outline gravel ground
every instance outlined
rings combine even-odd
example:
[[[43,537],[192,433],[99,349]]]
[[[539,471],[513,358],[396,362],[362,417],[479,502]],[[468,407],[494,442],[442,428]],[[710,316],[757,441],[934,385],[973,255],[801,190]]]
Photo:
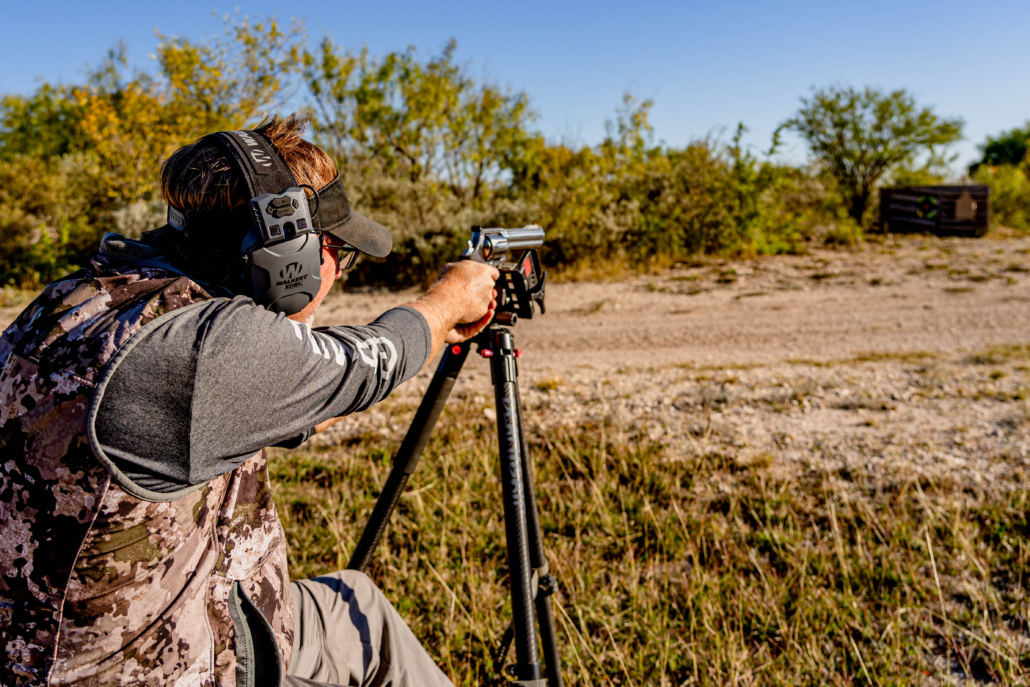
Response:
[[[906,238],[870,245],[859,251],[816,250],[811,255],[764,257],[752,260],[699,261],[695,266],[683,265],[662,274],[608,283],[569,283],[549,285],[547,314],[517,325],[518,344],[526,350],[523,366],[536,371],[563,372],[587,365],[602,372],[623,367],[649,367],[678,363],[728,365],[781,362],[794,359],[839,360],[870,352],[888,352],[977,350],[991,345],[1027,341],[1030,325],[1030,238],[991,240]],[[322,323],[371,319],[382,310],[416,296],[414,292],[341,294],[327,302],[320,313]]]
[[[743,466],[756,460],[790,471],[832,462],[876,476],[912,472],[932,478],[946,473],[975,483],[1021,484],[1030,442],[1030,238],[964,239],[897,238],[856,251],[818,250],[809,255],[697,262],[656,275],[609,283],[567,283],[550,286],[547,315],[517,324],[515,337],[525,353],[519,364],[530,429],[546,433],[576,426],[597,426],[658,439],[682,454],[714,452],[732,456]],[[314,441],[330,444],[371,432],[400,437],[430,377],[427,370],[372,412],[346,419]],[[331,298],[320,313],[320,323],[365,321],[416,293],[345,293]],[[492,392],[485,362],[471,358],[454,392],[492,418]]]

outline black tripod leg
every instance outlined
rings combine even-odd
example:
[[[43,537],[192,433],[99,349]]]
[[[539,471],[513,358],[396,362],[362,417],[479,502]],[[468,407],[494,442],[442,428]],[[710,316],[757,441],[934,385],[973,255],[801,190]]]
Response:
[[[367,524],[348,564],[348,569],[363,571],[367,569],[393,512],[403,492],[408,479],[415,469],[468,354],[470,343],[447,347],[425,394],[418,408],[412,423],[394,459],[394,464]]]
[[[530,685],[542,685],[537,643],[533,602],[532,575],[526,513],[526,492],[523,479],[519,418],[519,403],[514,349],[510,331],[503,329],[491,329],[490,347],[492,351],[491,369],[495,392],[502,489],[512,605],[512,619],[516,657],[514,668],[515,684]]]
[[[544,658],[545,672],[549,687],[563,687],[556,631],[550,597],[557,588],[557,582],[549,572],[543,546],[543,538],[539,520],[539,513],[535,497],[535,488],[532,465],[524,425],[520,393],[517,383],[515,387],[517,410],[517,415],[523,478],[526,496],[526,515],[529,550],[531,565],[538,575],[535,603]]]

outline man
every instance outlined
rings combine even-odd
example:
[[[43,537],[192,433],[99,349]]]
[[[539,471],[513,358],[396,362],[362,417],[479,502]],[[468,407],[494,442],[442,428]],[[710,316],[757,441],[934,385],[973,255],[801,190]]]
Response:
[[[414,374],[447,343],[461,342],[486,328],[494,313],[496,269],[469,261],[448,266],[426,295],[363,326],[311,329],[314,313],[332,285],[362,252],[382,258],[392,246],[387,229],[351,211],[331,158],[301,137],[303,125],[293,117],[269,121],[254,131],[213,134],[175,152],[162,168],[162,186],[171,224],[134,241],[109,233],[88,267],[48,286],[0,338],[0,647],[0,685],[258,685],[299,684],[449,685],[390,604],[365,576],[351,571],[290,583],[286,566],[285,538],[271,499],[263,447],[296,445],[337,417],[366,409]],[[316,233],[297,231],[297,241],[317,253],[320,264],[284,263],[277,285],[320,284],[297,301],[298,288],[269,297],[268,273],[254,267],[284,244],[257,240],[249,202],[262,167],[277,169],[296,186],[307,186]]]

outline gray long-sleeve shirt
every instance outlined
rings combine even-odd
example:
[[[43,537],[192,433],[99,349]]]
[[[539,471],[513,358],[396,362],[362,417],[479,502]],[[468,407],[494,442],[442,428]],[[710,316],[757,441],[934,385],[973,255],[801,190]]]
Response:
[[[119,353],[92,402],[97,405],[94,432],[99,447],[134,485],[153,492],[169,493],[210,480],[235,468],[256,451],[267,446],[297,444],[308,436],[315,425],[331,418],[367,409],[424,366],[431,349],[431,333],[423,316],[411,308],[392,309],[368,325],[312,329],[265,310],[246,298],[212,300],[177,310],[142,329]]]

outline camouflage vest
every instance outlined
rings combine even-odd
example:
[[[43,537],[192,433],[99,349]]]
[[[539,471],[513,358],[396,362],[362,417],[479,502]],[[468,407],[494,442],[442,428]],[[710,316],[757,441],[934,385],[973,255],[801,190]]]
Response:
[[[50,285],[3,334],[0,346],[0,683],[8,687],[54,685],[140,685],[192,687],[253,684],[255,673],[280,677],[289,661],[293,626],[284,534],[272,501],[264,456],[261,452],[230,473],[166,500],[141,498],[110,461],[90,447],[91,399],[104,382],[105,367],[140,328],[177,309],[212,297],[189,279],[155,268],[121,267],[101,256],[89,268]]]

